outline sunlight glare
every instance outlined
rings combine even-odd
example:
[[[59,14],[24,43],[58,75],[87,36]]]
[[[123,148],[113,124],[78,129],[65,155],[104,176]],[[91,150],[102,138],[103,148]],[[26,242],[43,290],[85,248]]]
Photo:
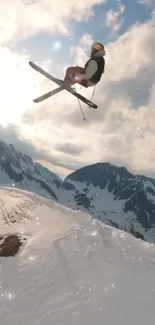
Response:
[[[32,105],[32,97],[35,84],[35,79],[31,77],[32,72],[30,71],[27,58],[25,55],[20,57],[12,52],[4,48],[0,48],[0,72],[1,70],[0,79],[1,88],[0,105],[1,108],[0,113],[0,123],[3,127],[7,127],[9,123],[16,123],[20,122],[23,114],[26,110],[28,108]]]
[[[53,41],[53,46],[52,47],[53,51],[59,51],[60,50],[62,46],[61,47],[61,42],[59,41],[55,41],[54,43]]]

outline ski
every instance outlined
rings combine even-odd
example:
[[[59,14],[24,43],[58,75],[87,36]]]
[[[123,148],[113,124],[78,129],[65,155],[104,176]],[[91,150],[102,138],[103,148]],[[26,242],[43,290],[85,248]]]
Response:
[[[62,85],[63,81],[59,79],[56,78],[47,72],[37,65],[31,61],[29,61],[29,64],[32,68],[40,73],[49,79],[54,82],[61,87],[61,90],[66,90],[74,96],[81,100],[82,101],[90,107],[94,108],[95,110],[97,107],[97,105],[80,94],[76,92],[73,88],[67,89],[68,88],[63,88]],[[38,98],[42,98],[44,99],[50,97],[49,93],[45,94]],[[38,102],[38,100],[37,98],[35,101],[36,102]],[[58,91],[55,90],[57,94]],[[39,99],[40,102],[42,100],[40,99]],[[53,94],[52,92],[52,94],[51,97]],[[45,98],[44,97],[45,95]]]
[[[59,87],[49,92],[44,94],[41,96],[33,100],[34,103],[38,103],[56,94],[65,89],[61,88],[63,87]]]

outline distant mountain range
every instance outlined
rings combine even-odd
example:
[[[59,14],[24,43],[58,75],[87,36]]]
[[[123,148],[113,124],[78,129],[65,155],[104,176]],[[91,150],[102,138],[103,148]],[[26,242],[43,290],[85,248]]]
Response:
[[[27,155],[21,153],[16,150],[13,145],[8,145],[2,141],[0,141],[0,185],[15,186],[19,188],[31,191],[35,193],[40,194],[43,196],[57,200],[56,191],[57,187],[61,183],[61,179],[56,175],[38,163],[34,163],[32,159]]]
[[[123,167],[118,167],[108,163],[98,163],[84,167],[68,175],[63,182],[57,175],[41,165],[35,162],[27,155],[21,153],[16,150],[13,145],[8,145],[4,142],[0,140],[0,186],[13,186],[39,194],[45,197],[56,201],[75,210],[81,209],[107,224],[131,233],[138,238],[155,243],[155,180],[144,176],[130,174],[127,169]]]

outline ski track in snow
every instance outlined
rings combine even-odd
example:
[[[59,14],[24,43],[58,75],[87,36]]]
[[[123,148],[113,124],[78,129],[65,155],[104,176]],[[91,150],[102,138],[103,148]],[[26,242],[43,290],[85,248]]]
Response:
[[[15,189],[0,188],[0,233],[21,233],[29,239],[16,257],[0,258],[0,324],[6,325],[30,325],[56,325],[103,324],[118,325],[145,324],[154,325],[155,313],[155,250],[154,246],[137,239],[126,233],[107,226],[82,212],[73,211],[57,203],[28,192]]]

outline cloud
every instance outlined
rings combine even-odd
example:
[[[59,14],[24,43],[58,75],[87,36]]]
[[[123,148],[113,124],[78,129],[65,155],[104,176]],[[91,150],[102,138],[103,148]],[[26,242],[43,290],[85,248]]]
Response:
[[[32,36],[38,33],[43,32],[58,32],[66,34],[70,34],[69,21],[70,19],[74,19],[78,21],[85,20],[92,14],[92,7],[105,2],[105,0],[78,0],[76,3],[76,11],[75,8],[75,2],[68,0],[56,0],[58,1],[50,0],[45,1],[41,0],[37,1],[29,0],[28,1],[16,0],[9,2],[9,6],[7,1],[1,0],[0,21],[0,44],[2,45],[11,44],[27,37]]]
[[[82,67],[84,63],[88,58],[88,54],[90,57],[90,49],[93,42],[92,36],[90,34],[86,33],[87,34],[84,34],[80,40],[79,44],[75,47],[71,47],[70,51],[74,59],[74,63],[77,65],[82,65]]]
[[[153,174],[155,157],[154,140],[155,136],[154,132],[155,110],[154,106],[155,98],[155,71],[154,60],[155,46],[154,42],[155,28],[155,18],[152,13],[152,18],[143,24],[135,24],[123,35],[118,37],[117,41],[106,44],[106,59],[105,73],[101,81],[96,88],[93,101],[98,104],[98,109],[94,110],[82,104],[86,119],[83,123],[77,99],[65,91],[39,104],[33,104],[32,99],[55,87],[55,85],[28,67],[29,54],[20,54],[5,46],[1,47],[1,82],[2,86],[0,100],[0,122],[3,126],[0,131],[0,136],[8,142],[16,145],[17,149],[27,153],[35,160],[40,160],[48,162],[53,166],[57,166],[71,170],[99,161],[108,161],[122,165],[128,166],[131,171],[138,172],[144,171],[149,174]],[[85,33],[76,47],[70,49],[73,56],[74,64],[84,65],[90,52],[90,47],[93,42],[93,36]],[[86,89],[76,86],[77,90],[90,99],[93,89]],[[49,72],[53,70],[50,61],[38,63]],[[96,1],[90,1],[90,7]],[[83,14],[85,9],[80,9]],[[38,21],[40,31],[40,21]]]
[[[110,81],[118,82],[123,79],[128,80],[132,78],[137,78],[138,74],[140,73],[142,69],[147,69],[152,64],[152,60],[154,55],[153,50],[154,52],[154,42],[152,42],[153,38],[154,28],[155,22],[153,17],[150,21],[143,24],[136,24],[131,27],[124,35],[120,36],[118,40],[114,43],[109,44],[107,50],[107,61],[108,67],[106,77],[107,75]]]
[[[115,32],[119,31],[119,30],[122,25],[124,21],[124,20],[125,19],[120,17],[124,11],[125,10],[125,6],[120,3],[119,2],[119,6],[118,11],[111,10],[107,11],[106,15],[105,16],[105,25],[108,27],[112,28],[112,31]]]
[[[129,165],[130,169],[135,172],[145,171],[150,174],[154,169],[154,128],[155,112],[154,108],[155,94],[155,77],[154,56],[155,50],[154,45],[155,21],[153,16],[151,20],[143,24],[137,24],[131,28],[115,42],[107,45],[106,66],[105,74],[102,79],[101,83],[97,86],[96,93],[94,100],[99,106],[98,110],[94,111],[89,108],[84,108],[85,113],[88,118],[85,125],[81,120],[80,113],[77,109],[78,104],[74,103],[72,97],[68,97],[68,105],[65,101],[67,113],[62,110],[59,122],[66,131],[63,135],[67,138],[71,139],[72,145],[78,141],[81,143],[81,138],[86,150],[79,155],[75,156],[74,161],[78,163],[80,158],[81,164],[88,164],[97,161],[109,161],[120,164]],[[89,41],[93,41],[90,35],[85,35],[78,46],[74,50],[75,62],[82,58],[81,63],[84,63],[87,49],[82,47],[83,40]],[[81,92],[87,96],[91,95],[92,89],[82,89]],[[60,106],[57,106],[58,111]]]
[[[6,47],[0,47],[0,80],[1,87],[0,106],[1,107],[0,114],[0,121],[1,125],[6,125],[10,122],[16,121],[20,119],[20,117],[30,103],[30,99],[37,79],[34,75],[33,81],[31,78],[32,74],[30,70],[27,69],[27,63],[29,56],[25,54],[21,55],[10,49]]]
[[[137,0],[138,3],[144,5],[151,7],[154,6],[154,0]]]
[[[32,156],[34,160],[39,159],[43,157],[42,153],[39,153],[39,149],[36,148],[32,143],[27,141],[23,138],[20,135],[20,127],[19,129],[17,125],[11,124],[6,127],[0,126],[0,139],[8,144],[13,144],[17,150],[30,156],[31,158]]]
[[[53,172],[54,171],[57,176],[58,174],[60,178],[61,177],[63,179],[71,173],[72,173],[74,169],[72,170],[73,169],[69,169],[53,164],[48,162],[44,160],[36,160],[36,162],[42,165],[47,168]]]
[[[28,63],[30,56],[29,54],[21,54],[10,48],[2,46],[0,48],[0,83],[1,87],[0,106],[1,107],[0,114],[0,125],[6,126],[11,123],[15,123],[19,125],[25,112],[29,109],[31,110],[35,110],[35,106],[32,101],[33,97],[37,96],[37,94],[45,91],[45,92],[50,83],[50,88],[54,87],[53,83],[48,80],[38,73],[34,72],[30,67]],[[51,61],[42,62],[44,68],[48,70],[51,64]],[[40,62],[37,63],[40,64]]]
[[[85,148],[79,147],[81,146],[74,144],[76,143],[72,144],[70,142],[66,142],[68,143],[59,144],[55,146],[55,150],[62,152],[65,154],[69,154],[77,156],[78,154],[82,154],[82,153],[84,149]]]
[[[26,140],[24,136],[23,138],[21,135],[21,131],[19,127],[13,124],[11,124],[6,127],[4,127],[0,126],[0,139],[8,144],[12,144],[14,145],[16,150],[24,154],[26,154],[30,156],[33,160],[34,161],[42,162],[44,166],[52,165],[54,170],[56,169],[60,170],[62,169],[64,174],[68,174],[70,170],[71,171],[80,166],[80,164],[74,162],[74,159],[72,159],[72,155],[77,154],[82,152],[82,149],[77,147],[72,147],[70,143],[70,150],[67,151],[67,146],[65,150],[65,145],[63,146],[56,147],[55,150],[53,148],[50,152],[43,140],[40,147],[38,144],[37,146],[35,140],[33,145],[29,140]],[[54,155],[57,151],[61,151],[70,154],[70,161],[68,164],[68,156],[64,159],[60,159],[63,157],[64,158],[59,152],[57,156]],[[51,155],[52,151],[53,152],[53,156]]]

